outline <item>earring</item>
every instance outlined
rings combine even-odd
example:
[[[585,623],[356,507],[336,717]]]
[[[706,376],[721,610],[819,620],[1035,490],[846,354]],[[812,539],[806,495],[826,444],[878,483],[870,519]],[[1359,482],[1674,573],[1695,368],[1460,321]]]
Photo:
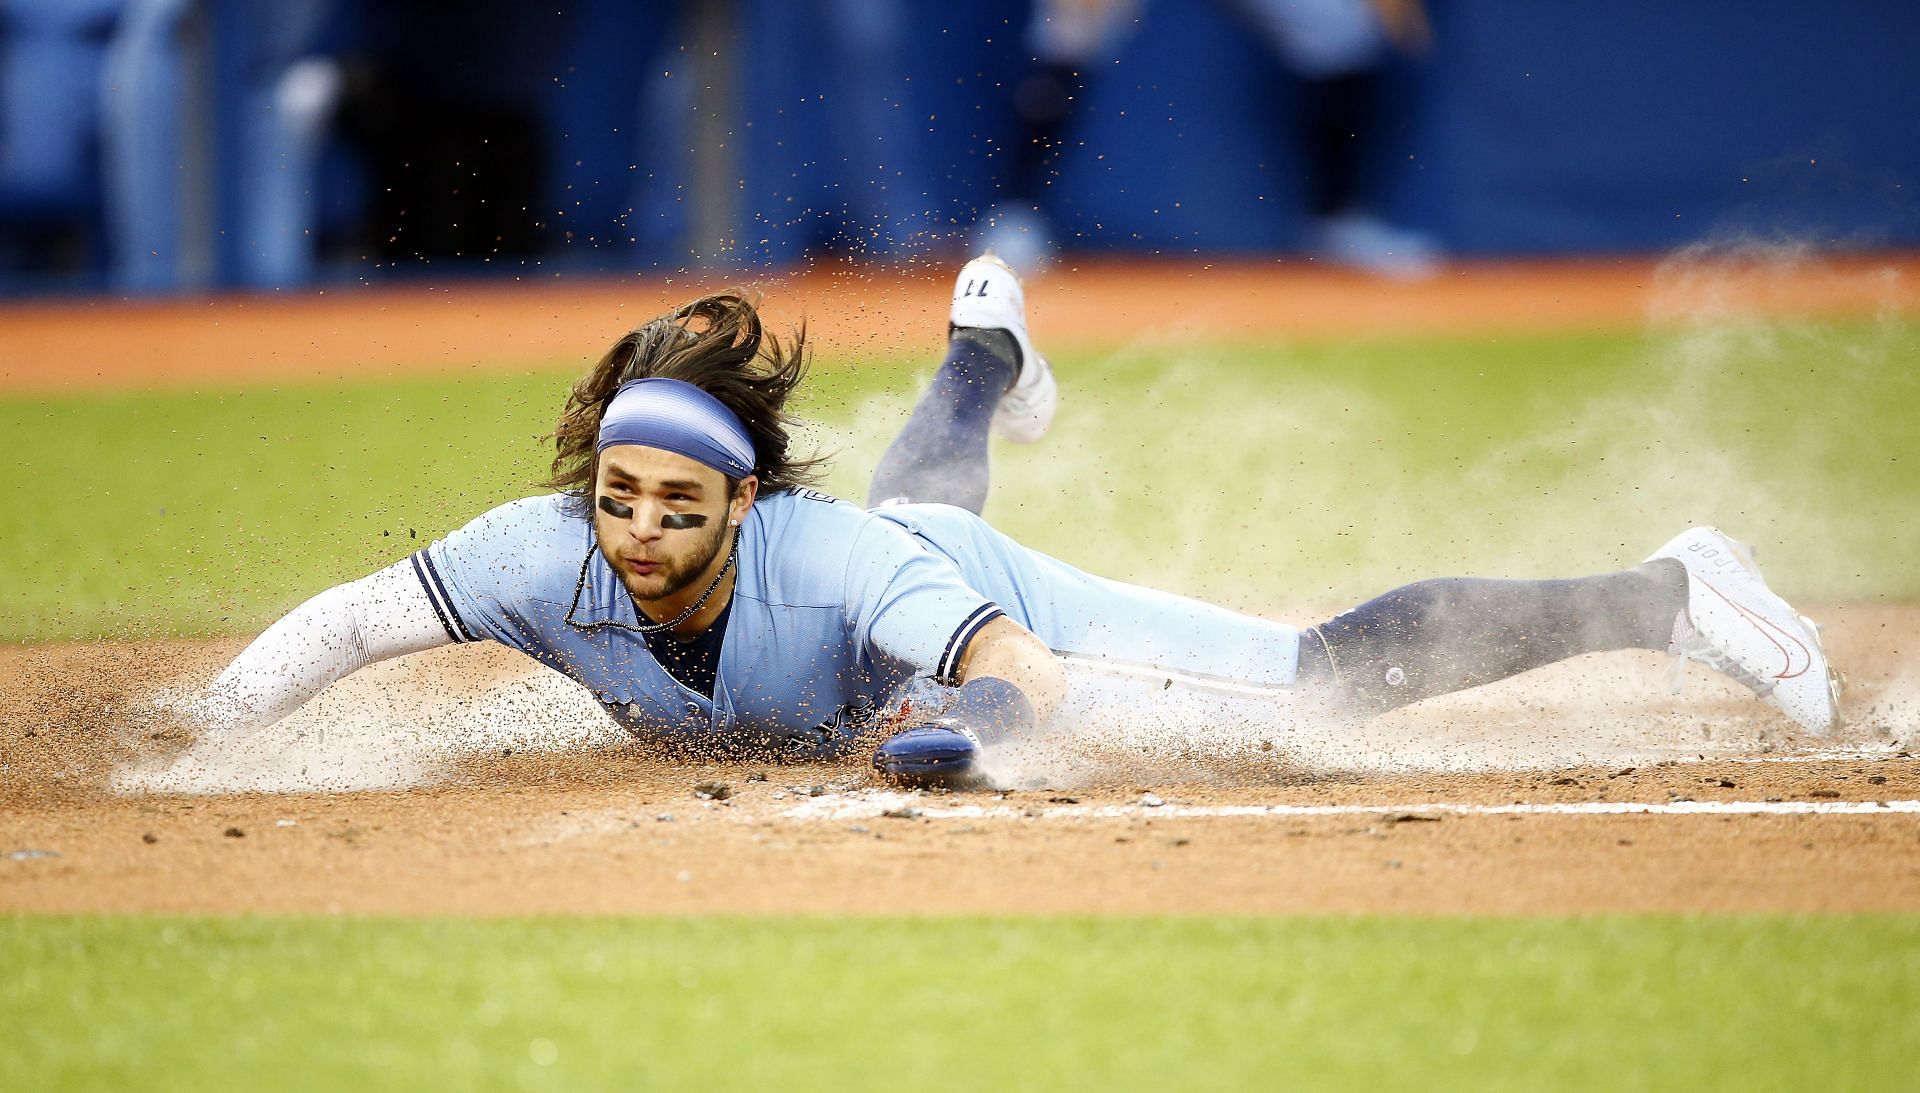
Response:
[[[740,523],[738,520],[730,521],[730,526],[738,527]]]

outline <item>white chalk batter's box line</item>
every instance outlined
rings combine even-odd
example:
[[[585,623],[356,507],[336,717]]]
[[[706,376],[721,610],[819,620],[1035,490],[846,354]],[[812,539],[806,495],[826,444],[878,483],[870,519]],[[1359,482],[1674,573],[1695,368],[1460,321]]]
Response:
[[[1369,805],[1184,805],[1172,802],[1159,804],[1022,806],[1018,805],[933,804],[925,797],[893,792],[874,792],[818,799],[782,811],[787,819],[825,821],[875,819],[889,816],[935,820],[1008,819],[1025,818],[1058,819],[1272,817],[1282,818],[1389,815],[1543,815],[1566,816],[1627,815],[1798,815],[1837,816],[1920,814],[1920,800],[1856,801],[1758,801],[1582,802],[1488,805],[1435,802]]]

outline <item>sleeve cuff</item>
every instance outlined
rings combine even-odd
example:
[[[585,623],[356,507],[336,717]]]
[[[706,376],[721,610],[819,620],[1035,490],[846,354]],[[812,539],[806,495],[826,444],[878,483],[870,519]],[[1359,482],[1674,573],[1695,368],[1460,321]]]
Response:
[[[936,682],[948,685],[957,685],[960,665],[969,644],[978,631],[989,622],[1004,615],[1003,611],[992,602],[982,604],[966,617],[950,638],[938,662],[934,677]]]
[[[468,643],[477,640],[460,617],[426,548],[414,553],[411,557],[414,570],[427,594],[430,603],[438,620],[451,640],[457,643]]]

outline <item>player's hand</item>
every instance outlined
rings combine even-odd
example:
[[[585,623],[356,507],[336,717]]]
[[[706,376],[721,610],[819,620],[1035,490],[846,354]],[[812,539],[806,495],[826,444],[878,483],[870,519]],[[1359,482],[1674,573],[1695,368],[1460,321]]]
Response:
[[[964,726],[947,719],[936,719],[900,730],[881,743],[873,757],[874,769],[884,778],[905,788],[973,788],[986,784],[978,763],[979,739]]]
[[[922,719],[892,734],[875,750],[874,767],[884,778],[909,788],[974,788],[987,784],[978,759],[983,746],[1019,736],[1031,730],[1036,722],[1032,705],[1019,687],[999,678],[983,677],[971,679],[956,690],[952,701],[937,715]]]

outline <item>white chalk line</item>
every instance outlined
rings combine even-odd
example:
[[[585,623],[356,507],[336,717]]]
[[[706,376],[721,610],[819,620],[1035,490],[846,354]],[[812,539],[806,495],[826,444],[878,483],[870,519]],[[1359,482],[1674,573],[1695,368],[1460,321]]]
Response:
[[[1862,815],[1920,814],[1920,800],[1856,801],[1742,801],[1576,802],[1488,805],[1428,801],[1399,804],[1309,805],[1184,805],[1179,803],[1108,805],[933,804],[926,797],[891,791],[871,791],[812,799],[779,813],[783,818],[806,821],[838,821],[895,817],[937,820],[1003,819],[1215,818],[1226,817],[1310,817],[1380,815],[1765,815],[1857,816]]]
[[[1898,757],[1903,749],[1898,745],[1890,743],[1879,745],[1864,745],[1855,748],[1801,752],[1777,755],[1709,756],[1707,761],[1738,763],[1805,763],[1847,761],[1879,761]]]

